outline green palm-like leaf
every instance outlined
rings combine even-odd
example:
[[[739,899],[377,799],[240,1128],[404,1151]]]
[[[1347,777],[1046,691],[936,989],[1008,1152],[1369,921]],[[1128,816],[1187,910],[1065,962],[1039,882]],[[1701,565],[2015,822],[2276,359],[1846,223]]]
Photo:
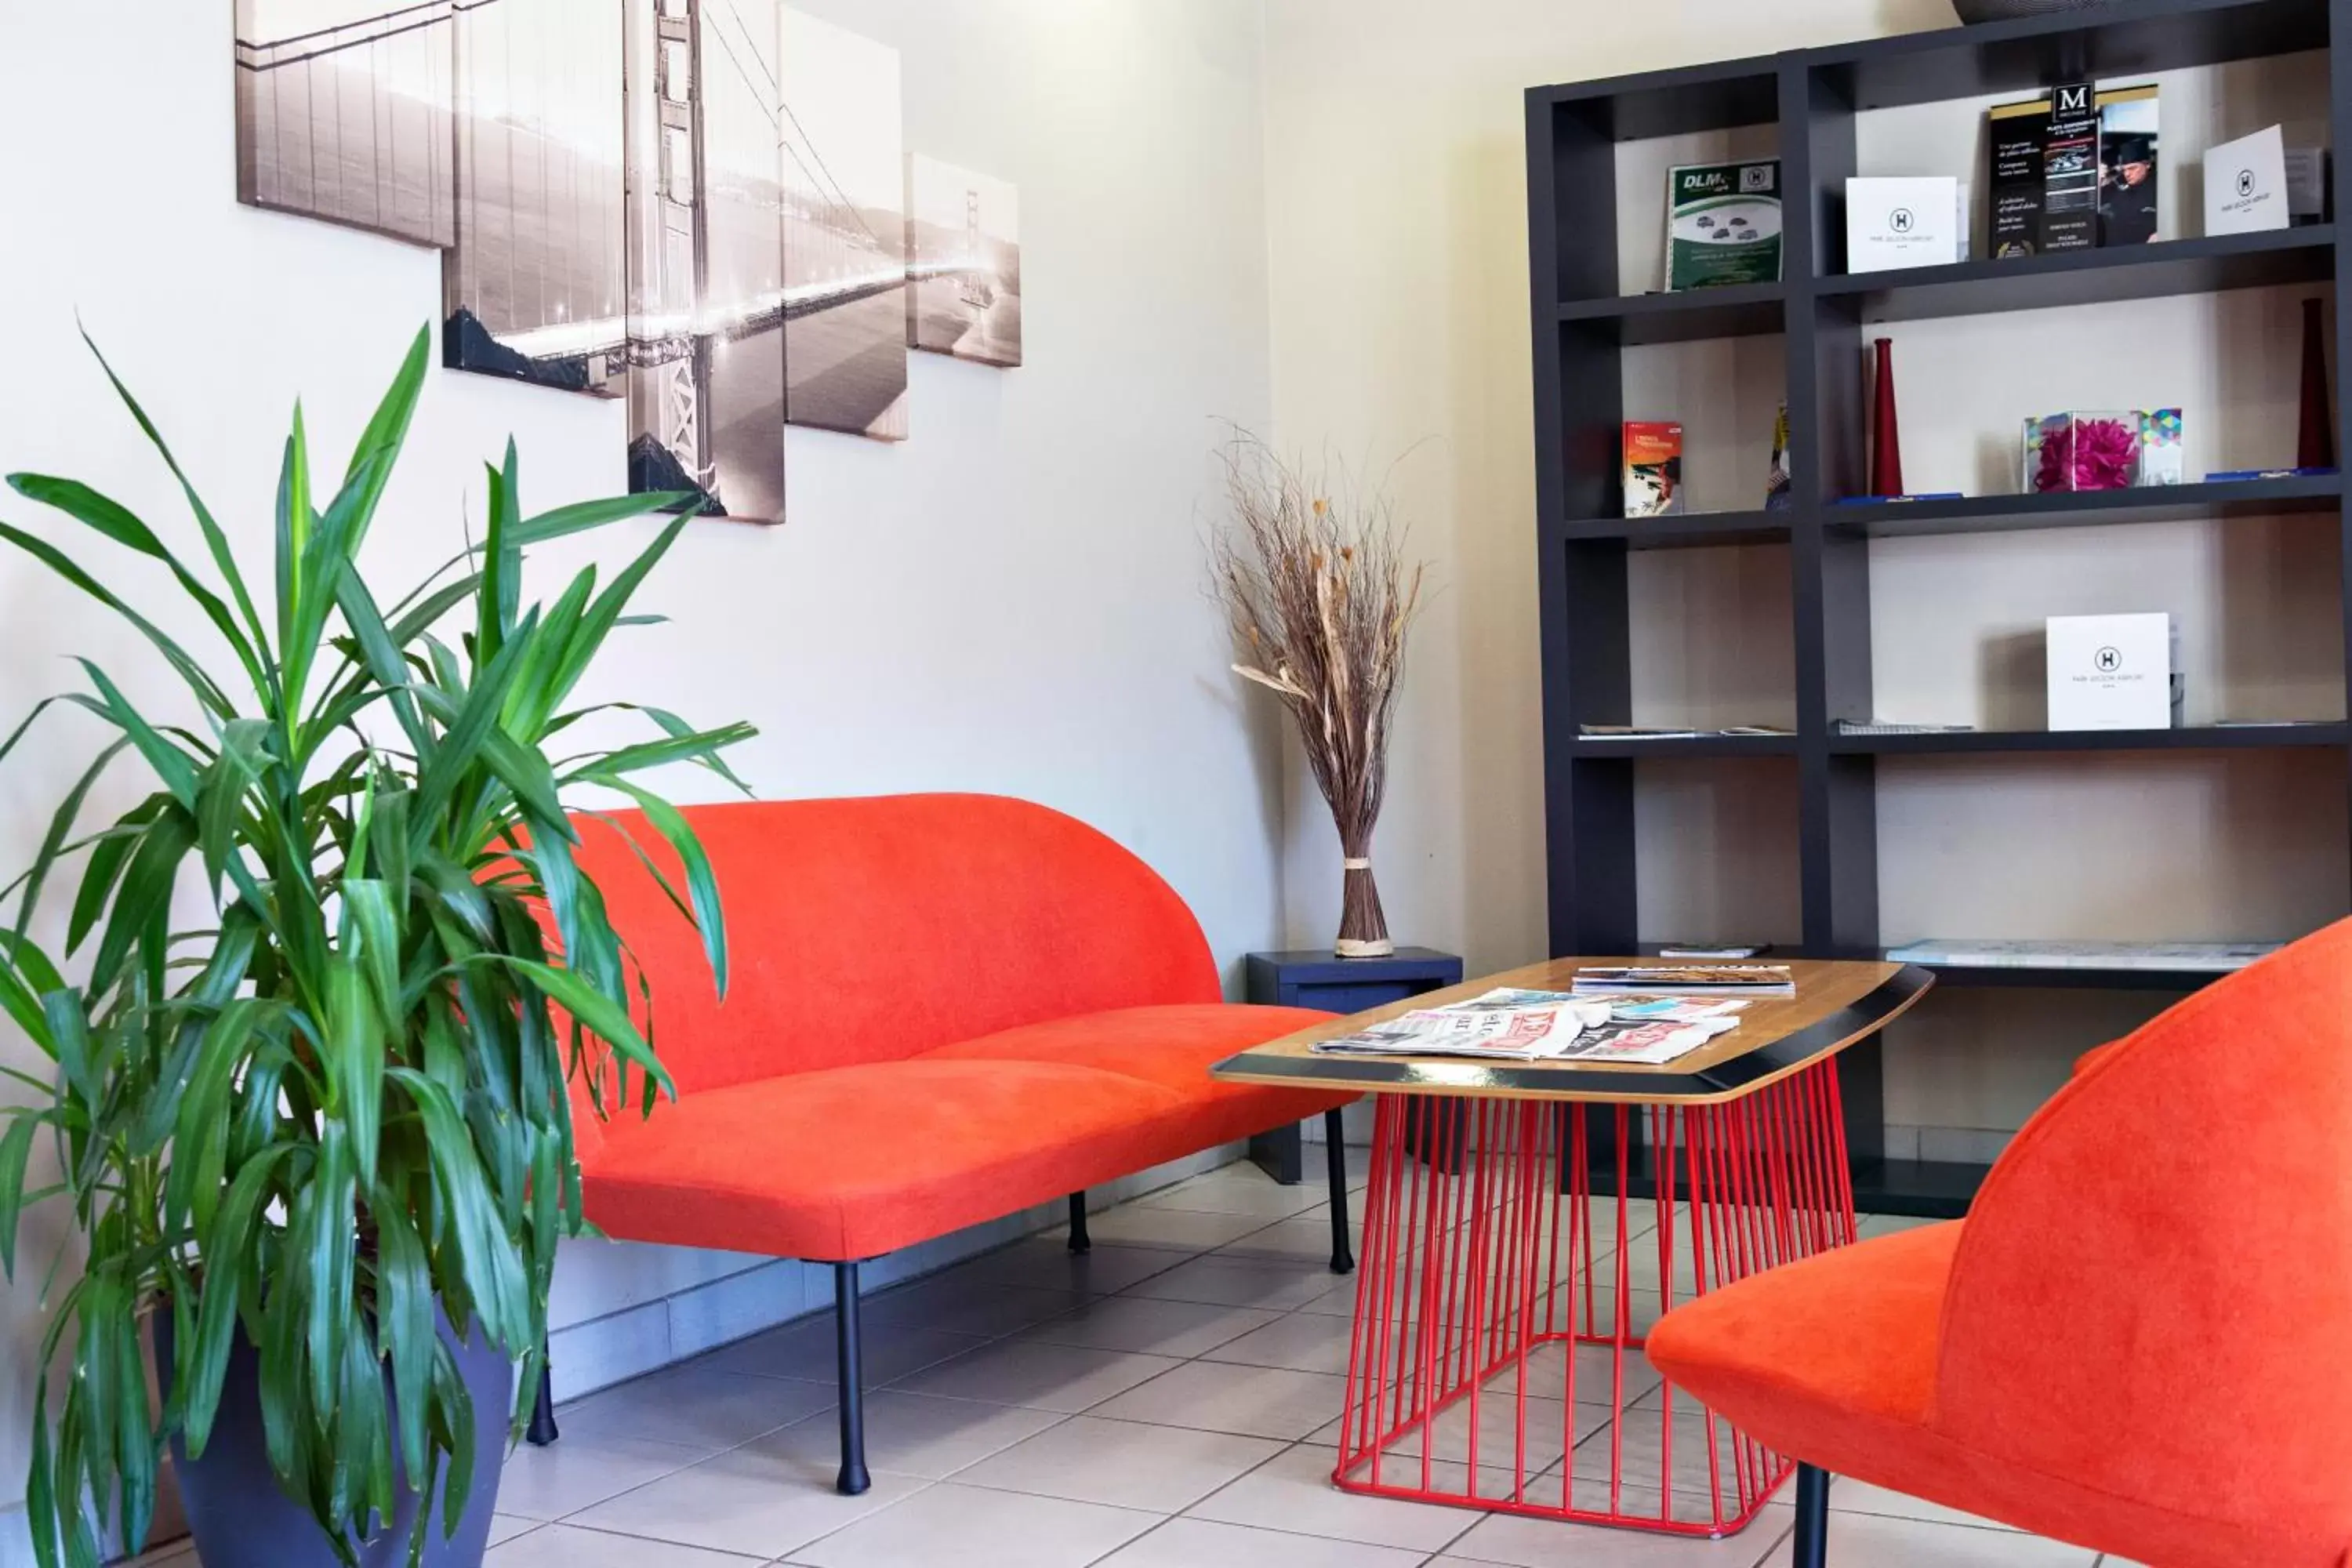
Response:
[[[558,1241],[583,1229],[568,1076],[591,1071],[590,1102],[652,1104],[671,1079],[653,1047],[651,1002],[608,919],[604,891],[573,860],[569,785],[628,795],[683,870],[684,895],[648,855],[647,871],[699,928],[722,989],[728,959],[718,882],[687,817],[639,782],[646,770],[685,760],[730,774],[720,755],[748,727],[698,731],[662,709],[602,704],[648,721],[647,738],[553,764],[548,743],[594,709],[561,711],[614,629],[643,623],[626,605],[678,533],[669,521],[610,583],[583,571],[548,605],[526,597],[527,551],[536,544],[647,515],[677,499],[647,495],[578,503],[525,518],[512,444],[489,473],[485,540],[404,595],[379,599],[357,566],[424,389],[430,335],[420,332],[323,505],[299,406],[279,455],[271,561],[251,578],[142,407],[105,367],[126,407],[181,487],[204,549],[183,553],[161,531],[88,484],[28,474],[7,482],[79,529],[70,546],[0,521],[0,538],[124,620],[155,650],[203,717],[193,727],[134,701],[106,669],[80,661],[87,686],[40,704],[0,742],[3,765],[53,703],[86,710],[110,731],[48,819],[35,861],[1,896],[0,1010],[53,1059],[48,1080],[5,1068],[33,1101],[0,1109],[0,1269],[14,1274],[19,1219],[49,1196],[71,1203],[88,1265],[54,1300],[40,1356],[70,1364],[59,1404],[37,1392],[26,1509],[43,1568],[97,1568],[96,1519],[116,1517],[136,1545],[152,1512],[157,1456],[173,1432],[204,1453],[237,1340],[256,1350],[268,1463],[345,1562],[369,1518],[390,1513],[395,1468],[424,1481],[442,1518],[453,1527],[465,1506],[476,1445],[519,1428],[520,1410],[474,1411],[436,1321],[444,1317],[536,1369]],[[84,545],[163,564],[179,602],[152,615],[116,591],[113,566],[76,553]],[[175,1325],[168,1400],[151,1415],[137,1325],[163,1310]],[[136,765],[152,778],[144,800],[94,830],[80,814],[110,768]],[[26,934],[65,887],[65,951],[86,965],[70,980]],[[163,627],[202,619],[235,661],[226,681]],[[199,876],[216,912],[209,928],[173,929],[174,895]],[[43,1148],[64,1165],[54,1188],[26,1185]]]

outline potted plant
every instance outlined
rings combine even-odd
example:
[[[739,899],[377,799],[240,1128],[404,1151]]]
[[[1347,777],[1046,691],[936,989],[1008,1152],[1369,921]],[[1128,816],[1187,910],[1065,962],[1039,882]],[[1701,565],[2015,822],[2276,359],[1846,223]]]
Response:
[[[1370,842],[1381,809],[1392,717],[1402,679],[1406,637],[1419,608],[1424,565],[1405,563],[1399,530],[1383,489],[1364,497],[1284,460],[1258,439],[1238,434],[1224,453],[1228,500],[1234,524],[1213,544],[1213,579],[1242,656],[1234,671],[1276,694],[1294,718],[1310,772],[1332,812],[1342,854],[1342,908],[1334,951],[1340,959],[1385,957],[1394,952],[1370,867]]]
[[[0,746],[2,763],[58,703],[92,714],[110,734],[51,818],[0,942],[0,1006],[56,1065],[49,1078],[6,1069],[26,1103],[0,1107],[0,1263],[16,1279],[19,1215],[45,1198],[69,1203],[88,1260],[52,1297],[41,1362],[64,1371],[60,1402],[37,1392],[26,1505],[39,1562],[93,1568],[110,1512],[130,1546],[142,1544],[167,1445],[207,1563],[479,1563],[500,1461],[520,1420],[514,1389],[536,1390],[557,1240],[583,1228],[568,1083],[579,1079],[599,1116],[633,1101],[646,1114],[668,1079],[649,1044],[650,1015],[594,886],[572,865],[566,792],[588,785],[634,799],[676,855],[684,885],[645,858],[700,931],[722,989],[728,953],[712,872],[685,819],[632,775],[679,760],[711,765],[749,727],[698,731],[653,708],[651,740],[573,756],[574,687],[684,523],[677,519],[606,585],[584,569],[551,605],[526,604],[520,575],[529,546],[672,506],[682,498],[648,494],[523,514],[513,445],[489,474],[483,537],[395,604],[382,605],[356,566],[426,374],[428,335],[420,332],[331,497],[314,490],[298,406],[277,486],[274,581],[255,585],[137,401],[106,371],[186,495],[212,577],[125,508],[81,483],[19,473],[10,485],[167,573],[235,662],[210,668],[71,552],[3,521],[0,537],[137,628],[189,689],[192,723],[143,713],[97,663],[79,660],[89,687],[45,700]],[[153,787],[110,825],[85,832],[80,810],[110,767],[135,762]],[[44,902],[79,859],[62,942],[76,979],[34,940]],[[201,889],[211,916],[194,929],[175,924],[175,896]],[[27,1189],[36,1143],[54,1151],[60,1180]],[[151,1321],[162,1400],[151,1405],[140,1336]]]

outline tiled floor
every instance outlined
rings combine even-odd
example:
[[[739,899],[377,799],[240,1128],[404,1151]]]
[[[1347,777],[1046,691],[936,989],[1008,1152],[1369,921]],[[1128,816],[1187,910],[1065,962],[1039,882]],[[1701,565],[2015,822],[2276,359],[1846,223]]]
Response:
[[[1095,1216],[1091,1255],[1072,1258],[1057,1234],[1032,1239],[872,1300],[866,1310],[870,1493],[854,1500],[835,1494],[830,1319],[806,1320],[562,1408],[559,1444],[516,1453],[507,1466],[490,1568],[1774,1568],[1790,1561],[1789,1510],[1777,1505],[1745,1534],[1723,1542],[1690,1542],[1344,1494],[1329,1485],[1351,1295],[1328,1270],[1328,1215],[1321,1184],[1283,1189],[1240,1163]],[[1850,1481],[1833,1488],[1831,1561],[1842,1568],[2094,1568],[2095,1556]]]

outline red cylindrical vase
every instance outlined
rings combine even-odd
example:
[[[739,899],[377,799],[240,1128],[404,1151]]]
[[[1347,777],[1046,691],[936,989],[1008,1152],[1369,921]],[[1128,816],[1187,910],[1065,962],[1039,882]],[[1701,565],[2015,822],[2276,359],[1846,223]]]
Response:
[[[1890,339],[1879,338],[1874,342],[1874,387],[1870,462],[1871,494],[1881,497],[1894,497],[1905,494],[1895,394],[1892,368],[1892,344]]]
[[[2324,323],[2324,300],[2315,298],[2303,302],[2303,354],[2297,466],[2310,469],[2335,467],[2335,437],[2330,403]]]

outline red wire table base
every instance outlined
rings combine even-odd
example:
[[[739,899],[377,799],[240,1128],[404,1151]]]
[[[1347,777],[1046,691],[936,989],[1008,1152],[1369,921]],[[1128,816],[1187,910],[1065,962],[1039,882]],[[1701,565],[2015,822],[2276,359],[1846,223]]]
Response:
[[[1834,1060],[1825,1060],[1732,1103],[1633,1106],[1490,1099],[1380,1098],[1336,1484],[1349,1491],[1688,1535],[1718,1537],[1745,1528],[1795,1467],[1659,1379],[1643,1353],[1644,1331],[1679,1300],[1855,1239],[1855,1222]],[[1613,1131],[1615,1196],[1593,1196],[1594,1131]],[[1626,1196],[1633,1179],[1653,1184],[1653,1196]]]

